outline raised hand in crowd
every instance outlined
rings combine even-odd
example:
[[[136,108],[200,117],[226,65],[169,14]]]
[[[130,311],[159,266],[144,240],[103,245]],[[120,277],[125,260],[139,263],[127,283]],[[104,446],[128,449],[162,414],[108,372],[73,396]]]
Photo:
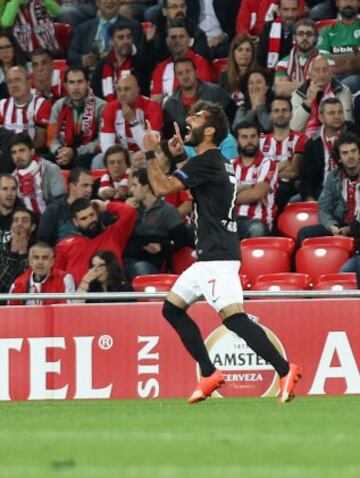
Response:
[[[56,158],[56,162],[60,167],[63,166],[70,164],[74,156],[74,152],[72,148],[68,147],[61,147],[57,152]]]
[[[96,208],[98,212],[104,212],[107,210],[108,202],[109,201],[105,201],[97,199],[92,199],[94,200],[91,200],[92,205]]]
[[[174,122],[174,125],[175,133],[172,138],[168,141],[168,145],[170,153],[174,156],[178,156],[182,154],[184,150],[184,145],[179,126],[177,122]]]
[[[310,82],[309,88],[308,88],[305,102],[310,108],[312,104],[315,101],[317,96],[319,92],[323,91],[323,86],[312,80]]]
[[[146,22],[143,26],[145,38],[146,41],[149,42],[153,40],[154,40],[157,30],[156,26],[152,23],[148,22]]]
[[[143,138],[143,143],[145,151],[156,151],[160,146],[160,134],[157,132],[153,131],[149,120],[146,120],[146,132]]]
[[[28,251],[28,249],[30,238],[29,232],[20,224],[16,224],[11,227],[11,244],[10,251],[13,253],[22,254],[26,254]]]
[[[258,107],[266,104],[266,97],[267,89],[266,85],[262,86],[249,86],[249,94],[251,105],[252,110],[254,110]]]
[[[121,105],[121,109],[125,120],[126,122],[131,123],[136,120],[136,116],[134,111],[130,105],[123,101],[122,101]]]

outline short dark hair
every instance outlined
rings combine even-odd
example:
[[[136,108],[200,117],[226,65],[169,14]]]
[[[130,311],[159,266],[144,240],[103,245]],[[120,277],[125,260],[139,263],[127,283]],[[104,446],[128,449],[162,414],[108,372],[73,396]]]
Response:
[[[208,113],[205,125],[215,128],[215,132],[213,138],[214,144],[218,146],[222,143],[227,136],[229,132],[229,124],[228,119],[223,109],[220,104],[214,102],[199,100],[192,106],[191,110],[191,114],[204,110]]]
[[[34,57],[39,56],[45,55],[49,57],[49,58],[53,60],[53,56],[51,52],[48,49],[44,48],[36,48],[30,55],[30,56],[31,61]]]
[[[77,198],[70,206],[71,216],[72,218],[76,218],[77,213],[92,206],[91,202],[87,199],[83,198]]]
[[[82,67],[69,67],[65,72],[64,77],[64,81],[66,82],[68,81],[68,77],[70,73],[81,72],[82,72],[86,81],[89,81],[89,72],[88,68]]]
[[[15,134],[10,138],[9,145],[10,150],[11,152],[11,148],[19,144],[23,144],[27,146],[30,149],[34,149],[34,143],[30,136],[25,132],[21,132],[16,134]]]
[[[133,31],[131,27],[127,24],[123,23],[117,23],[115,24],[110,26],[109,31],[109,37],[112,39],[117,31],[121,31],[125,29],[127,29],[131,31],[131,32],[133,36]]]
[[[235,134],[237,136],[240,130],[243,129],[248,129],[252,128],[256,129],[258,134],[260,134],[260,130],[258,125],[256,122],[249,120],[245,120],[236,124],[234,128],[233,127],[233,131]]]
[[[187,32],[190,37],[190,32],[188,27],[184,19],[178,18],[179,19],[170,20],[172,21],[168,22],[167,29],[167,34],[168,34],[170,29],[173,28],[184,28]]]
[[[278,95],[280,96],[276,96],[271,100],[270,107],[271,108],[273,103],[276,101],[283,101],[287,103],[291,112],[293,111],[293,108],[292,103],[290,98],[286,96],[282,96]]]
[[[340,147],[345,144],[356,144],[359,151],[360,153],[360,139],[358,135],[352,132],[343,132],[335,142],[334,145],[332,152],[332,156],[338,165],[339,167],[343,167],[341,163],[339,163],[340,159]]]
[[[146,167],[142,167],[137,170],[133,171],[132,176],[133,178],[136,177],[141,185],[143,186],[147,185],[151,187],[149,180],[147,171]]]
[[[38,222],[38,216],[31,210],[23,206],[17,206],[13,211],[12,215],[12,219],[17,212],[21,212],[26,213],[30,216],[31,222],[33,224],[37,224]]]
[[[195,71],[197,70],[196,65],[193,59],[189,57],[180,57],[174,61],[174,71],[175,69],[177,64],[182,63],[191,63]]]
[[[130,162],[130,157],[128,149],[127,149],[120,145],[116,144],[111,146],[105,152],[103,160],[106,167],[107,167],[107,161],[109,156],[113,154],[119,153],[123,153],[124,154],[127,167],[130,167],[131,163]]]
[[[294,25],[293,28],[293,32],[296,33],[297,29],[302,26],[304,26],[311,27],[313,30],[315,34],[315,38],[319,38],[317,37],[319,36],[315,21],[309,18],[302,18],[298,20],[297,20]]]
[[[75,168],[70,170],[70,173],[68,179],[68,184],[72,184],[76,185],[78,182],[81,175],[81,174],[85,174],[89,176],[93,176],[91,175],[91,171],[85,168],[81,167],[77,167]]]
[[[0,185],[2,180],[3,179],[5,178],[13,180],[14,184],[15,182],[16,188],[18,185],[18,181],[16,177],[9,173],[1,173],[0,176]]]
[[[40,248],[47,249],[51,250],[53,255],[55,255],[55,251],[53,246],[44,241],[38,241],[36,242],[30,246],[29,251],[29,255],[32,250],[32,249],[36,247]]]
[[[323,114],[327,105],[341,104],[342,106],[342,103],[339,98],[335,97],[329,97],[331,98],[326,98],[321,101],[319,105],[319,113],[322,114]]]

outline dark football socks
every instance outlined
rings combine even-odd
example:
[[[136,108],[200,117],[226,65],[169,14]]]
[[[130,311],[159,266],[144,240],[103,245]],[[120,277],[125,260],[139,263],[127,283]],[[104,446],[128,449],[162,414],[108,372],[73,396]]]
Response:
[[[238,313],[232,315],[224,320],[223,323],[227,328],[235,333],[240,337],[245,340],[249,347],[256,353],[272,365],[281,377],[285,376],[289,371],[289,364],[280,354],[271,342],[262,328],[248,317],[246,313]]]
[[[200,330],[196,323],[192,320],[186,312],[168,301],[165,301],[163,308],[163,314],[166,319],[179,335],[181,340],[185,347],[191,355],[198,363],[200,367],[202,376],[206,377],[211,375],[215,370],[215,368],[211,361],[203,341]]]

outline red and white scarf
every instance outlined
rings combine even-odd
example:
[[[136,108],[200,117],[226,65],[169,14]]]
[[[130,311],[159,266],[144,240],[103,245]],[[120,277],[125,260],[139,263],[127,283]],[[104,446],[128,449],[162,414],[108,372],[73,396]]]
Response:
[[[279,59],[280,51],[281,47],[282,25],[281,19],[278,16],[272,23],[269,34],[269,46],[267,58],[267,68],[274,69]]]
[[[102,72],[102,90],[105,101],[110,102],[116,100],[115,86],[118,80],[118,79],[131,74],[132,62],[132,58],[127,58],[119,67],[117,64],[117,60],[113,51],[111,51],[108,56],[108,62],[103,65]]]
[[[81,124],[74,124],[73,108],[70,104],[66,104],[65,102],[59,114],[57,127],[58,135],[65,146],[75,147],[86,144],[95,139],[97,132],[97,124],[95,114],[95,96],[91,88],[89,88],[88,94],[85,100],[85,106]]]
[[[59,45],[55,33],[54,25],[42,0],[30,0],[28,5],[21,5],[18,11],[13,30],[14,35],[18,41],[22,49],[30,54],[37,46],[51,51],[55,51],[59,50]]]
[[[38,214],[42,214],[47,206],[43,189],[43,171],[41,158],[35,155],[29,166],[23,169],[16,169],[13,173],[17,180],[19,185],[18,188],[18,192],[25,205],[25,207],[33,211]]]
[[[300,57],[298,51],[297,47],[293,47],[290,52],[288,62],[287,68],[286,70],[288,78],[293,81],[305,81],[307,78],[307,74],[310,64],[314,57],[318,56],[318,50],[314,49],[306,60],[304,56]],[[305,61],[302,66],[300,62],[302,57]]]
[[[115,195],[114,199],[122,199],[127,195],[128,191],[128,181],[131,170],[128,168],[119,180],[113,180],[108,172],[100,177],[100,181],[99,194],[103,191],[108,188],[113,188],[119,190],[119,194]]]
[[[338,136],[334,137],[327,137],[325,133],[325,128],[323,124],[320,129],[320,136],[323,144],[324,156],[324,176],[323,185],[329,172],[335,169],[337,166],[336,162],[334,160],[331,155],[333,149],[334,143]]]

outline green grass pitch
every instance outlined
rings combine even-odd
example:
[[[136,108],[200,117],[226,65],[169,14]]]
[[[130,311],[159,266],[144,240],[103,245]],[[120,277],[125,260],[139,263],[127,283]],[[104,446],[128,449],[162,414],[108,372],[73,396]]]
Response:
[[[276,398],[211,399],[195,405],[188,405],[185,400],[29,402],[0,403],[0,478],[7,478],[116,478],[360,478],[360,398],[356,396],[337,397],[300,397],[288,405],[278,406]]]

